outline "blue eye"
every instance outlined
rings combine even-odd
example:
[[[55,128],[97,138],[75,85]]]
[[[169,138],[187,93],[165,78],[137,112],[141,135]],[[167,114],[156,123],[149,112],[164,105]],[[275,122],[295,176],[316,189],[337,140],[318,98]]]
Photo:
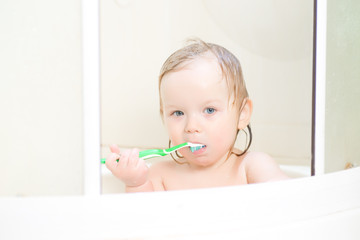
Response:
[[[206,108],[205,111],[207,114],[211,114],[215,113],[215,109],[213,108]]]
[[[177,117],[184,115],[185,114],[181,111],[175,111],[171,114]]]

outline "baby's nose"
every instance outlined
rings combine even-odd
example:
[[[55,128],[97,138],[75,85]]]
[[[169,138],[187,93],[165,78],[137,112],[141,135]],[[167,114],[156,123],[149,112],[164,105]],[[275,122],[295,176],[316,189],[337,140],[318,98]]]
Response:
[[[185,132],[188,133],[197,133],[201,132],[200,124],[198,120],[197,120],[195,116],[191,116],[193,117],[188,117],[187,122],[185,128]]]

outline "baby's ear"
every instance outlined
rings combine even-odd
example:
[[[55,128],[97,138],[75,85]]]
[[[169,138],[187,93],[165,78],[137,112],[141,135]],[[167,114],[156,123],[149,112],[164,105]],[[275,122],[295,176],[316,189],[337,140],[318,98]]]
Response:
[[[242,110],[239,117],[238,128],[239,129],[245,129],[250,122],[251,117],[253,108],[253,104],[251,100],[249,98],[245,98],[242,104]]]

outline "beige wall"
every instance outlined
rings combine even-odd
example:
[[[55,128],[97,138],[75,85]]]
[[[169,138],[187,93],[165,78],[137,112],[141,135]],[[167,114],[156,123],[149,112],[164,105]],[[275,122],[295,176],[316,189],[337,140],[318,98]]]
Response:
[[[312,41],[313,2],[309,0],[288,1],[284,0],[274,2],[265,0],[249,1],[182,0],[174,1],[159,0],[117,1],[103,0],[101,4],[101,83],[102,135],[103,157],[108,154],[107,144],[116,143],[123,147],[167,147],[168,139],[159,116],[157,76],[162,64],[171,53],[182,46],[187,38],[195,36],[224,46],[237,55],[242,65],[250,96],[254,102],[254,111],[252,121],[254,136],[252,150],[268,152],[282,164],[296,164],[310,166],[311,126]]]
[[[28,1],[24,0],[14,1],[7,0],[0,3],[0,27],[1,31],[0,44],[1,48],[0,61],[0,107],[1,111],[0,132],[0,195],[58,195],[81,194],[83,173],[82,158],[82,92],[81,69],[81,0],[52,1],[38,0]]]
[[[326,95],[325,142],[325,171],[329,172],[341,170],[348,166],[360,166],[360,150],[359,146],[360,140],[360,128],[359,124],[360,120],[360,70],[359,66],[360,60],[360,32],[358,31],[360,24],[360,5],[359,1],[351,0],[342,1],[328,0],[327,50]]]

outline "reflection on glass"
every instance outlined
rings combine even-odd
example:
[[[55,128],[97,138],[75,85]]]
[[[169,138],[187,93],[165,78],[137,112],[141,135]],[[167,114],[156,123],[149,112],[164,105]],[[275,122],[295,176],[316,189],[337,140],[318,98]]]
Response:
[[[358,30],[360,25],[360,6],[359,1],[353,0],[342,1],[328,0],[327,33],[327,53],[326,92],[325,144],[325,172],[332,172],[360,165],[360,150],[359,146],[360,138],[360,104],[360,70],[359,66],[360,58],[360,43],[359,45],[360,33]]]

